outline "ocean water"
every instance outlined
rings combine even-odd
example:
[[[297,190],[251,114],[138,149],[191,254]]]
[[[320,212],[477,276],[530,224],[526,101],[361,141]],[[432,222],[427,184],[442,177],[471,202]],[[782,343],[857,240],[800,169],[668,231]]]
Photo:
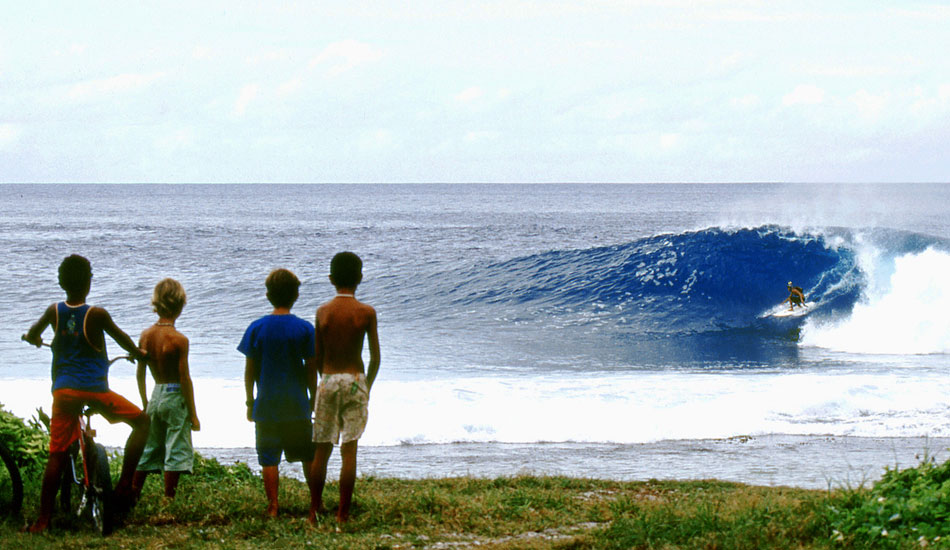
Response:
[[[18,339],[49,304],[62,299],[55,272],[63,256],[78,252],[92,261],[94,276],[89,302],[107,308],[120,327],[134,337],[156,320],[148,305],[154,284],[167,275],[183,282],[189,301],[177,326],[191,341],[190,361],[202,426],[194,444],[213,454],[253,462],[253,426],[243,419],[243,358],[235,349],[248,323],[269,311],[262,282],[272,268],[289,267],[304,281],[294,313],[311,320],[318,304],[334,295],[326,276],[333,253],[351,249],[364,259],[364,282],[357,295],[378,308],[383,362],[371,400],[371,419],[361,444],[361,473],[402,476],[564,473],[602,477],[718,477],[743,481],[811,486],[850,476],[855,468],[871,478],[885,466],[912,461],[923,452],[941,452],[950,439],[950,288],[950,185],[813,185],[777,184],[695,185],[0,185],[0,309],[0,403],[24,417],[49,404],[49,354]],[[776,318],[788,279],[805,288],[809,303],[807,316]],[[121,361],[109,373],[113,389],[135,398],[134,367]],[[99,422],[100,440],[121,446],[128,429]]]

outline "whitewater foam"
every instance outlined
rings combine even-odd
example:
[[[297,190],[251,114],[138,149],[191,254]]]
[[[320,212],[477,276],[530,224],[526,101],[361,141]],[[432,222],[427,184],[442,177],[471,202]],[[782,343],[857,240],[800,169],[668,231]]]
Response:
[[[803,330],[802,344],[855,354],[935,354],[950,353],[950,290],[947,283],[950,278],[950,254],[931,248],[919,253],[909,253],[892,258],[872,246],[858,256],[861,269],[866,272],[868,281],[861,298],[847,318],[837,320],[807,321]]]

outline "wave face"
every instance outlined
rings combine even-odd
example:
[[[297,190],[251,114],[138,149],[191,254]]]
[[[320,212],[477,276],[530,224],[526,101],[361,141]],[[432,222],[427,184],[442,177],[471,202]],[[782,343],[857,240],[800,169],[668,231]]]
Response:
[[[540,253],[443,277],[437,288],[455,312],[485,311],[501,326],[527,325],[551,330],[568,329],[558,333],[574,345],[595,332],[615,342],[608,353],[616,354],[619,348],[636,351],[637,356],[682,361],[686,353],[701,361],[720,358],[769,361],[772,356],[757,357],[763,340],[778,339],[798,344],[802,326],[819,327],[845,323],[869,296],[890,284],[881,280],[896,270],[913,271],[913,267],[901,268],[901,259],[938,247],[946,249],[946,243],[933,237],[891,230],[858,231],[841,227],[803,233],[775,226],[734,229],[716,228],[650,237],[617,246]],[[786,281],[804,287],[809,305],[807,317],[772,317],[787,296]],[[674,341],[679,338],[692,338],[689,345]],[[947,268],[937,268],[946,281]],[[812,344],[824,347],[820,340],[808,339]],[[921,306],[920,299],[907,307]],[[932,252],[946,258],[947,252]],[[940,261],[929,260],[936,268]]]

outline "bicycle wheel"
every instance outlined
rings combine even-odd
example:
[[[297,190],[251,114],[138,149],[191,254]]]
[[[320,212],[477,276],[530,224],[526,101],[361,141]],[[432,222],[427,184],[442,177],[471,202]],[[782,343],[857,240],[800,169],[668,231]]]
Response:
[[[96,460],[95,471],[91,473],[92,477],[87,496],[87,507],[93,524],[96,530],[103,535],[111,534],[113,528],[112,507],[112,484],[108,458],[105,448],[100,444],[95,444]]]
[[[4,445],[0,444],[0,457],[4,466],[0,470],[0,516],[15,515],[20,513],[22,507],[23,495],[23,488],[22,479],[20,473],[13,456],[10,452]]]

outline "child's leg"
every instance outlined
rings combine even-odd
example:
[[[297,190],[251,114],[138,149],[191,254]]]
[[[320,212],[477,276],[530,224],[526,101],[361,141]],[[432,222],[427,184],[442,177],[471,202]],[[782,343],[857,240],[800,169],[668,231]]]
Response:
[[[166,471],[164,474],[164,495],[168,498],[174,498],[175,496],[181,473],[178,471]]]
[[[41,489],[41,495],[40,514],[38,519],[30,526],[29,531],[32,533],[38,533],[44,531],[49,527],[49,523],[52,515],[57,491],[58,490],[63,468],[68,459],[67,452],[51,452],[45,469]]]
[[[264,484],[265,492],[268,502],[268,506],[264,515],[271,517],[277,517],[278,511],[278,499],[279,479],[278,466],[262,466],[262,476]]]
[[[137,470],[133,475],[132,484],[132,490],[134,495],[136,499],[138,499],[144,486],[144,484],[150,472],[148,471]]]
[[[120,477],[115,488],[115,492],[121,495],[131,494],[132,480],[145,446],[148,437],[150,421],[149,417],[143,412],[136,417],[130,421],[125,421],[131,426],[133,430],[126,443]]]
[[[79,424],[79,414],[83,406],[83,398],[74,391],[61,389],[54,392],[51,412],[49,457],[44,472],[41,488],[40,513],[39,517],[29,530],[32,533],[42,532],[48,528],[53,512],[56,494],[60,483],[63,470],[69,461],[68,453],[70,445],[80,437]]]
[[[315,521],[317,514],[325,514],[326,511],[322,503],[322,495],[326,480],[327,464],[332,452],[333,447],[333,443],[315,443],[316,448],[308,481],[311,497],[311,504],[309,518],[310,523]]]
[[[338,522],[344,522],[348,521],[351,502],[355,484],[356,472],[357,448],[357,440],[341,444],[341,452],[342,464],[340,476],[340,504],[337,515]]]
[[[112,423],[122,421],[131,427],[132,431],[126,443],[121,474],[114,491],[115,497],[115,509],[120,514],[127,508],[134,504],[133,498],[132,481],[147,441],[149,433],[150,419],[146,413],[117,393],[111,391],[100,394],[87,395],[87,401],[94,410],[104,416]]]

